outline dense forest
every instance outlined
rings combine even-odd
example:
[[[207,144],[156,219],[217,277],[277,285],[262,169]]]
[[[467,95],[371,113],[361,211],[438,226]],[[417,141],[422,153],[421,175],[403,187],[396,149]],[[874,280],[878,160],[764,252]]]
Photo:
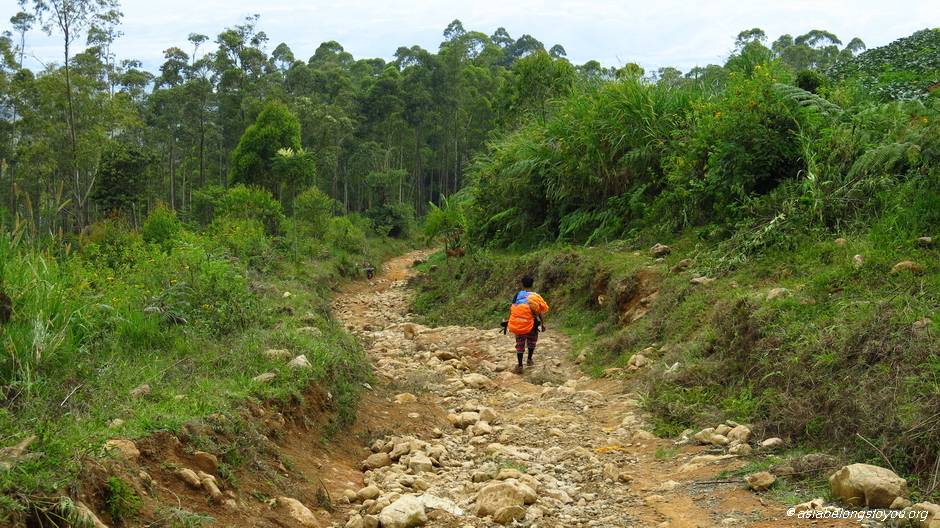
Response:
[[[186,41],[164,51],[165,61],[156,72],[146,71],[137,59],[116,56],[112,48],[121,35],[119,6],[114,2],[25,3],[0,42],[3,66],[0,70],[3,216],[7,224],[18,222],[37,233],[78,230],[95,220],[119,213],[136,224],[159,202],[185,217],[198,219],[221,189],[237,182],[263,186],[284,202],[288,212],[294,195],[314,184],[339,202],[342,211],[367,212],[376,217],[407,215],[464,186],[464,167],[493,130],[552,96],[551,79],[546,87],[546,69],[561,61],[575,74],[559,44],[548,49],[530,35],[514,38],[502,27],[490,36],[466,29],[456,20],[445,29],[439,50],[429,51],[417,46],[397,48],[394,60],[353,58],[338,42],[325,42],[307,59],[296,57],[286,42],[274,45],[261,28],[261,18],[255,15],[213,37],[192,33]],[[29,54],[29,36],[38,29],[60,38],[63,59],[36,72],[22,67]],[[608,76],[613,74],[594,62],[579,68],[585,75]]]

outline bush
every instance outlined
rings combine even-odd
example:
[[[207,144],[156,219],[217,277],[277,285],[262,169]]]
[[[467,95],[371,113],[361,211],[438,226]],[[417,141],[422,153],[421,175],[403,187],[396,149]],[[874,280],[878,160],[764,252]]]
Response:
[[[295,218],[309,225],[318,236],[322,236],[326,230],[336,204],[336,202],[317,187],[314,186],[309,188],[301,193],[295,198],[293,206]]]
[[[260,269],[273,258],[271,242],[265,234],[265,229],[261,222],[255,219],[231,218],[222,218],[215,221],[210,228],[213,237],[236,257],[243,261],[251,268]]]
[[[284,103],[273,101],[265,106],[254,123],[247,128],[232,153],[231,162],[230,181],[235,184],[244,184],[261,186],[275,193],[282,183],[289,183],[282,180],[285,176],[296,177],[291,170],[286,174],[277,174],[274,169],[274,162],[280,149],[290,149],[295,152],[301,152],[301,127],[297,118]]]
[[[365,212],[365,216],[371,220],[376,231],[381,234],[397,238],[407,238],[412,234],[416,225],[415,214],[414,208],[410,204],[400,203],[372,207]]]
[[[169,251],[177,240],[182,230],[182,225],[175,213],[163,204],[159,204],[154,210],[152,210],[144,222],[141,230],[143,241],[160,246],[165,251]]]
[[[209,185],[200,189],[193,191],[191,202],[191,209],[193,217],[202,225],[207,225],[211,223],[222,200],[227,191],[220,185]]]
[[[348,217],[344,216],[331,219],[327,232],[327,241],[338,248],[350,252],[358,252],[362,251],[366,242],[365,232],[348,218]]]
[[[140,235],[131,229],[127,223],[120,219],[106,219],[93,224],[84,231],[80,238],[81,249],[83,256],[96,263],[114,270],[130,267],[135,263],[143,249],[143,241]]]
[[[257,297],[250,291],[247,277],[242,268],[223,255],[212,254],[199,244],[188,243],[179,245],[174,252],[161,259],[154,260],[150,266],[141,269],[137,280],[151,285],[151,291],[156,292],[147,301],[148,307],[146,311],[160,314],[165,324],[182,324],[203,328],[215,336],[247,327],[257,304]],[[241,232],[241,238],[252,238]],[[255,233],[261,228],[256,224]]]
[[[261,188],[238,185],[228,190],[219,202],[216,217],[222,216],[230,218],[256,220],[260,221],[264,227],[265,232],[269,235],[276,235],[282,233],[282,224],[284,217],[281,204],[273,196],[270,192]]]
[[[786,101],[773,89],[775,80],[769,69],[757,65],[753,77],[747,78],[734,74],[726,93],[697,107],[690,121],[690,136],[667,162],[670,187],[659,206],[660,219],[675,221],[677,209],[683,213],[681,222],[696,224],[718,221],[733,221],[742,217],[742,205],[754,196],[768,193],[784,180],[796,178],[805,168],[799,137],[799,125]]]
[[[801,70],[797,75],[795,85],[802,89],[812,93],[818,93],[820,87],[824,86],[826,82],[825,76],[817,71],[813,70]]]

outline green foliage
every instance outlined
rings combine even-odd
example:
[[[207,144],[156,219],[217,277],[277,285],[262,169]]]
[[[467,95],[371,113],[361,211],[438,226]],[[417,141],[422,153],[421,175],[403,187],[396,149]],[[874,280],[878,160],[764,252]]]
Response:
[[[329,223],[326,237],[327,241],[336,247],[346,251],[354,251],[364,245],[366,238],[365,232],[363,228],[356,225],[347,216],[332,218]]]
[[[222,217],[211,224],[210,229],[215,239],[219,241],[232,255],[247,263],[252,269],[264,269],[273,257],[272,250],[272,244],[266,235],[264,225],[258,220],[251,218],[240,218]]]
[[[768,70],[757,65],[751,78],[738,77],[733,79],[726,93],[697,107],[688,139],[668,161],[668,170],[671,189],[663,195],[657,206],[661,221],[673,219],[687,224],[699,224],[714,220],[732,221],[740,218],[747,212],[741,209],[751,196],[767,194],[783,181],[797,178],[805,168],[798,135],[800,124],[783,99],[774,89],[775,80]],[[676,218],[677,209],[681,215]]]
[[[829,72],[832,77],[841,81],[856,82],[865,90],[881,100],[926,98],[928,88],[940,82],[940,29],[925,29],[910,36],[899,39],[885,46],[869,50],[850,60],[841,62],[833,67]]]
[[[315,186],[309,188],[302,192],[295,198],[293,206],[294,217],[299,220],[310,226],[312,230],[316,235],[321,236],[324,234],[334,211],[337,207],[336,201],[331,198],[317,187]]]
[[[152,210],[142,225],[141,232],[144,241],[149,243],[158,245],[165,251],[169,251],[179,238],[183,230],[182,224],[176,216],[177,215],[163,204],[160,204]]]
[[[440,236],[444,237],[446,248],[455,248],[461,245],[463,236],[468,226],[467,210],[470,206],[468,193],[464,192],[450,197],[442,197],[442,205],[438,206],[432,203],[424,221],[422,229],[428,243]]]
[[[275,178],[278,183],[278,195],[285,203],[288,210],[292,210],[292,198],[297,194],[298,190],[308,186],[316,181],[316,162],[313,156],[303,150],[296,151],[290,148],[283,148],[278,150],[273,160],[272,169]]]
[[[218,207],[226,193],[226,189],[219,185],[209,185],[193,192],[191,204],[193,216],[203,226],[209,224],[215,216]]]
[[[551,101],[566,96],[571,90],[574,85],[576,75],[574,67],[564,58],[554,58],[543,50],[538,51],[519,60],[513,66],[513,80],[511,86],[512,91],[508,98],[510,111],[519,114],[532,113],[542,121],[546,118]]]
[[[139,147],[116,141],[111,141],[106,144],[99,164],[92,198],[104,212],[118,212],[129,214],[136,208],[141,208],[145,202],[145,193],[149,168],[154,162],[153,156],[145,152]]]
[[[815,94],[819,92],[820,88],[824,86],[827,82],[825,75],[815,70],[804,69],[798,72],[795,83],[801,89]]]
[[[80,238],[81,251],[88,259],[113,270],[120,270],[131,266],[138,258],[143,249],[143,240],[139,233],[133,231],[125,221],[120,219],[106,219],[98,222],[88,227]]]
[[[105,504],[110,515],[116,523],[121,524],[137,515],[141,509],[142,501],[131,486],[119,477],[110,477],[108,480],[105,495]]]
[[[304,184],[297,179],[308,179],[313,176],[305,158],[296,154],[302,151],[300,137],[300,124],[297,118],[284,103],[275,101],[270,103],[262,110],[254,124],[247,128],[232,153],[231,162],[230,181],[234,184],[251,185],[263,187],[273,194],[277,194],[282,184],[291,183]],[[281,156],[275,172],[275,161],[282,149],[291,149],[293,156]],[[292,161],[303,161],[299,165]]]
[[[243,185],[236,185],[228,190],[218,203],[216,207],[216,216],[244,220],[256,220],[264,226],[265,233],[271,235],[281,233],[284,216],[281,205],[268,190],[257,187],[251,187]]]
[[[415,213],[414,209],[410,204],[402,203],[393,203],[372,207],[365,212],[365,216],[371,220],[374,230],[383,235],[395,238],[407,238],[411,236],[416,226]]]

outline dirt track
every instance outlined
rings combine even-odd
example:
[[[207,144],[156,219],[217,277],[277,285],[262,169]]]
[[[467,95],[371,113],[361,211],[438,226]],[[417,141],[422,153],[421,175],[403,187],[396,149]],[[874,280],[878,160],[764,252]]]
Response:
[[[744,466],[745,459],[708,452],[700,446],[675,446],[673,441],[650,436],[636,394],[626,393],[623,380],[584,378],[568,359],[568,340],[551,329],[541,337],[535,365],[521,377],[507,371],[514,363],[512,339],[496,331],[462,327],[426,328],[409,322],[407,280],[413,273],[412,262],[428,253],[418,252],[392,260],[372,283],[356,282],[339,295],[334,308],[337,317],[361,339],[375,368],[378,384],[363,406],[358,437],[374,445],[362,455],[390,451],[400,456],[396,463],[364,473],[363,482],[378,487],[381,496],[364,502],[347,492],[352,504],[344,507],[337,526],[344,526],[343,516],[353,516],[352,526],[368,526],[383,507],[403,495],[432,497],[457,507],[428,508],[428,526],[473,527],[496,525],[490,517],[477,517],[476,495],[496,477],[529,484],[539,497],[516,522],[523,526],[684,527],[745,526],[749,527],[852,526],[858,523],[802,520],[785,516],[787,507],[747,490],[738,482],[710,483],[720,472]],[[444,418],[455,419],[462,411],[489,417],[492,423],[455,427]],[[438,455],[432,470],[413,470],[409,461],[431,451]]]

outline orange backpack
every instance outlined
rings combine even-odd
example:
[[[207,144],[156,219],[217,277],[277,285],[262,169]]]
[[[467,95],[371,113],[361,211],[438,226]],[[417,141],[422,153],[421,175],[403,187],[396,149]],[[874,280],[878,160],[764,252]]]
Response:
[[[507,327],[508,331],[518,335],[522,335],[529,334],[535,328],[538,321],[544,314],[548,312],[549,307],[545,300],[537,293],[523,290],[516,294],[510,309],[510,315]]]

